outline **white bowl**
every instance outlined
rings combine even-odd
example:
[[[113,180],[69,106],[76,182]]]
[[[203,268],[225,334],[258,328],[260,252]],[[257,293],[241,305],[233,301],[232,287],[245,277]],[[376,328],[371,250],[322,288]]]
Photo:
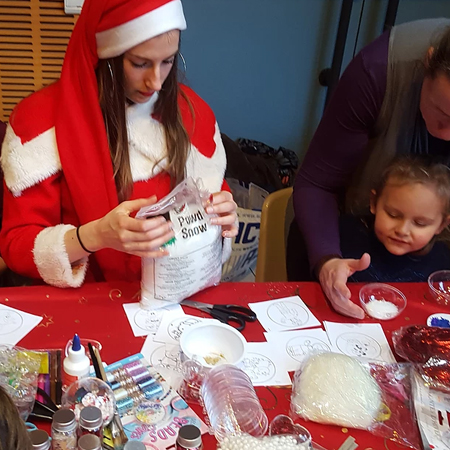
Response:
[[[216,321],[209,321],[197,324],[184,331],[180,339],[180,345],[182,353],[182,357],[189,359],[196,359],[205,367],[209,368],[214,367],[220,364],[238,364],[244,358],[246,341],[242,334],[233,327],[229,325]]]

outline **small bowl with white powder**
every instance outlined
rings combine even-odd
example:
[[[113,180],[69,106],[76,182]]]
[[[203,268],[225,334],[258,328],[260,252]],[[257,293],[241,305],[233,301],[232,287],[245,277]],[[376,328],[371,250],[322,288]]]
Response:
[[[366,313],[372,318],[380,320],[389,320],[396,317],[405,309],[407,302],[405,295],[399,290],[387,284],[379,283],[369,283],[361,288],[359,294],[361,304]]]

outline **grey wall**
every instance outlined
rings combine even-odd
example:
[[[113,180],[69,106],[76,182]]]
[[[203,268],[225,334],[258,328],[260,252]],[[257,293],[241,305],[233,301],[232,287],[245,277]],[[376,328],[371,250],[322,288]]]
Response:
[[[334,0],[182,0],[189,28],[182,34],[182,51],[187,63],[187,81],[213,108],[222,131],[232,138],[243,137],[260,140],[274,147],[284,146],[303,154],[322,113],[326,90],[319,85],[317,77],[320,70],[331,65],[334,44],[342,1]],[[428,17],[450,16],[450,0],[401,0],[396,23]],[[387,0],[366,0],[363,12],[356,50],[380,34],[384,20]],[[352,57],[363,0],[355,0],[344,59],[344,67]]]

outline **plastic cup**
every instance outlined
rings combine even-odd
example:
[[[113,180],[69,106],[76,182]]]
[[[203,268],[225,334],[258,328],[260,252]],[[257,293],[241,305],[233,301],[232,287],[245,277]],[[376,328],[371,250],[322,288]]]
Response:
[[[291,436],[295,439],[298,446],[299,446],[299,450],[302,449],[308,450],[312,448],[312,439],[310,434],[308,430],[304,427],[298,424],[295,424],[289,416],[283,415],[279,415],[274,418],[270,424],[269,429],[269,436]]]
[[[390,285],[382,283],[370,283],[363,286],[360,290],[359,294],[361,305],[367,314],[371,317],[378,320],[389,320],[393,319],[402,313],[406,306],[407,300],[405,296],[401,291]]]
[[[450,305],[450,270],[443,270],[432,273],[428,279],[428,284],[430,292],[434,301],[439,304],[447,306]]]
[[[268,428],[268,419],[259,401],[250,379],[246,373],[232,365],[225,364],[211,369],[206,376],[201,388],[201,395],[203,403],[216,438],[220,443],[228,435],[234,435],[244,433],[257,437],[263,436]]]

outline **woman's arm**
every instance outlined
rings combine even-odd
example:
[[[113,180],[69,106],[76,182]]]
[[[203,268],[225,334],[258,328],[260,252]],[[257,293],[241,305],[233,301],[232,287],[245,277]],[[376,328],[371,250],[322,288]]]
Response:
[[[154,258],[166,255],[169,253],[161,247],[174,236],[171,224],[162,217],[157,217],[146,220],[130,217],[131,213],[138,211],[140,208],[152,205],[157,201],[156,196],[146,199],[138,199],[123,202],[102,218],[83,225],[79,228],[77,237],[76,229],[70,230],[65,234],[65,244],[69,259],[72,263],[88,255],[83,246],[92,253],[105,248],[110,248],[138,256]]]
[[[311,269],[317,269],[317,264],[328,255],[340,255],[337,196],[343,194],[350,181],[354,171],[366,156],[365,149],[381,108],[386,87],[387,53],[389,35],[385,33],[375,41],[360,52],[351,62],[343,74],[311,142],[307,153],[296,178],[294,189],[294,205],[297,223],[306,241]]]
[[[306,243],[311,270],[320,281],[323,290],[335,309],[340,313],[358,318],[364,317],[363,310],[350,300],[350,292],[346,285],[348,277],[358,270],[365,270],[370,263],[370,257],[366,253],[360,260],[341,259],[338,220],[339,213],[338,196],[343,195],[352,178],[354,172],[367,155],[367,145],[372,133],[382,105],[386,87],[389,34],[385,33],[359,53],[351,62],[342,76],[312,140],[310,146],[296,178],[294,189],[294,207],[296,219]]]

